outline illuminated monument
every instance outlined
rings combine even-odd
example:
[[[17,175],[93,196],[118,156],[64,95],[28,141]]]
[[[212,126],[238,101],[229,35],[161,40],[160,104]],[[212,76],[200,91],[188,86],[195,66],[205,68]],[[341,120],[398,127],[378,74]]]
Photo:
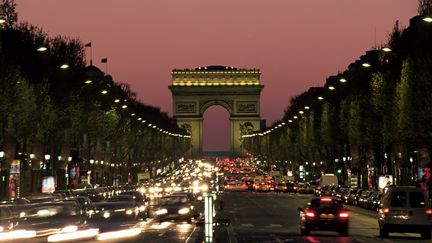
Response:
[[[241,146],[242,142],[242,135],[249,134],[260,129],[260,94],[264,86],[260,84],[260,71],[257,69],[241,69],[233,67],[217,66],[209,66],[192,69],[174,69],[172,72],[172,85],[169,87],[172,93],[173,101],[173,114],[179,125],[190,133],[191,137],[191,148],[188,155],[192,157],[201,157],[203,151],[202,147],[203,143],[202,131],[203,123],[203,115],[206,109],[214,105],[219,105],[225,108],[230,114],[230,144],[231,152],[237,155],[244,155],[244,151]]]

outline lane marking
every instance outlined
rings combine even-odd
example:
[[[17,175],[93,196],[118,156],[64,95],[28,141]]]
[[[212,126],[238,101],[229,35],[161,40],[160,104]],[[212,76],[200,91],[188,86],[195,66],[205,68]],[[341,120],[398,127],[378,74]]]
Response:
[[[280,227],[284,227],[280,224],[271,224],[265,227],[271,228]]]
[[[191,237],[194,233],[197,228],[197,226],[195,225],[193,230],[190,235],[189,235],[185,241],[185,243],[188,243],[191,238]]]

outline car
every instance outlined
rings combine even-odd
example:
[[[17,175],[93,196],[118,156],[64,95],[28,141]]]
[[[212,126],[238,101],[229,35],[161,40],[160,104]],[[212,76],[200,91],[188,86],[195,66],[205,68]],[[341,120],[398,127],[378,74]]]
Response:
[[[323,231],[334,231],[338,232],[342,236],[348,236],[348,230],[350,214],[348,210],[344,208],[342,203],[335,198],[326,196],[324,197],[316,197],[312,198],[310,202],[303,208],[298,208],[299,212],[300,220],[300,230],[302,235],[309,235],[310,231],[314,231],[318,230]]]
[[[432,215],[432,211],[430,203],[426,194],[421,188],[412,186],[389,186],[381,199],[378,211],[378,218],[379,232],[381,237],[388,237],[390,232],[403,232],[420,233],[423,239],[431,239]]]
[[[120,194],[112,197],[106,200],[106,202],[130,202],[133,206],[135,208],[139,211],[137,217],[140,218],[145,219],[148,217],[148,213],[147,206],[144,200],[144,197],[138,197],[133,194],[128,194],[128,192],[123,192]]]
[[[95,213],[91,217],[92,221],[108,220],[111,221],[135,221],[138,219],[139,209],[136,204],[133,200],[115,200],[111,201],[105,201],[101,202],[93,203]]]
[[[293,182],[287,182],[286,185],[287,189],[286,190],[287,193],[296,193],[297,191],[296,184]]]
[[[86,218],[86,214],[82,214],[78,203],[71,201],[57,201],[53,202],[49,202],[35,203],[31,203],[25,212],[25,220],[21,220],[19,224],[16,229],[35,230],[38,236],[55,233],[61,231],[65,227],[73,225],[78,227],[82,226]]]
[[[186,221],[187,223],[191,223],[193,218],[196,214],[194,207],[188,197],[184,195],[172,195],[166,196],[161,198],[153,204],[152,203],[153,208],[152,215],[155,221],[160,223],[160,222],[172,220],[179,221]]]
[[[276,192],[286,192],[287,190],[287,188],[286,183],[277,183],[276,185],[275,183],[274,190]]]

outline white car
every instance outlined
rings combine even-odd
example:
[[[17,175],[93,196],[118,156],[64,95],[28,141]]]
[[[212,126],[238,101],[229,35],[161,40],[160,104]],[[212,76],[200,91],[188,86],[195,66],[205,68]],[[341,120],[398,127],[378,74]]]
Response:
[[[380,235],[382,237],[388,237],[389,232],[405,232],[420,233],[423,239],[431,239],[432,215],[432,209],[425,192],[420,188],[412,186],[390,186],[386,192],[382,197],[378,212],[378,220]]]

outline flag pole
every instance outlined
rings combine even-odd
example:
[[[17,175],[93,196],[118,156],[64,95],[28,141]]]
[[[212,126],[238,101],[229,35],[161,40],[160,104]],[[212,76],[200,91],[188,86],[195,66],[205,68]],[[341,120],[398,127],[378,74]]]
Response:
[[[90,66],[92,66],[92,49],[91,40],[90,43]]]

